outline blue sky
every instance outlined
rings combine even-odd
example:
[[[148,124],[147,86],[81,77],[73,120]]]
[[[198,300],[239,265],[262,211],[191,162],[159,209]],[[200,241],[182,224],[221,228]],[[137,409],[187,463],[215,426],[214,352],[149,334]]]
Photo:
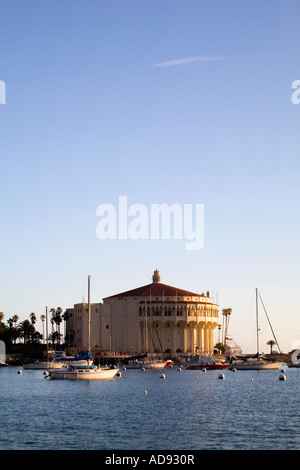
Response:
[[[255,351],[255,287],[259,288],[282,350],[289,351],[295,341],[300,341],[299,295],[299,184],[300,106],[291,103],[292,81],[299,79],[299,1],[258,0],[232,1],[173,0],[129,1],[2,1],[0,5],[0,79],[6,83],[6,105],[0,105],[1,196],[0,201],[1,232],[0,305],[6,320],[16,313],[23,320],[33,311],[39,318],[46,306],[67,308],[86,297],[88,273],[92,276],[92,301],[99,301],[109,295],[149,283],[154,269],[159,268],[164,283],[194,291],[209,290],[219,297],[220,309],[231,307],[230,333],[245,352]],[[200,251],[186,251],[183,240],[99,240],[96,236],[96,208],[103,203],[117,204],[120,195],[126,195],[129,204],[138,203],[148,206],[155,203],[205,204],[205,243]],[[273,337],[261,318],[261,348],[268,352],[265,342]]]

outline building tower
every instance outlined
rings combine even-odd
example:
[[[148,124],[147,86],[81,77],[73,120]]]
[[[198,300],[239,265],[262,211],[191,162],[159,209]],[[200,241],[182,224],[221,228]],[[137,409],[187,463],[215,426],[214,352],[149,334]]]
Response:
[[[152,282],[155,283],[159,283],[161,282],[161,278],[160,273],[157,269],[154,272],[154,273],[152,277]]]

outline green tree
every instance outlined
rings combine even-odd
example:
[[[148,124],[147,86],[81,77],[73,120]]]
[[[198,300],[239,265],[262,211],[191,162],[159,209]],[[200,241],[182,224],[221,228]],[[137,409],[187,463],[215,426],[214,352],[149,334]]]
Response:
[[[53,308],[51,308],[50,311],[51,315],[50,319],[51,329],[51,334],[49,334],[49,339],[52,338],[52,346],[54,349],[53,336],[54,330],[55,318],[55,314],[56,310]]]
[[[19,328],[18,326],[20,338],[23,338],[24,342],[24,344],[26,344],[31,341],[30,340],[30,339],[33,333],[34,327],[32,323],[27,319],[25,319],[25,320],[19,323]]]
[[[55,316],[55,322],[57,326],[57,343],[59,347],[60,345],[60,343],[62,335],[61,336],[60,329],[60,324],[62,323],[63,319],[62,315],[63,315],[61,306],[56,309]]]
[[[227,308],[222,310],[223,320],[223,343],[226,347],[228,329],[229,325],[230,318],[232,311],[232,309],[231,308]]]
[[[8,329],[7,327],[7,335],[11,343],[16,343],[16,341],[19,337],[19,330],[16,325],[14,320],[16,319],[13,317],[7,320]]]
[[[270,354],[272,354],[272,352],[273,346],[277,343],[273,340],[269,340],[266,344],[270,346]]]
[[[30,320],[33,326],[35,324],[37,320],[36,317],[35,313],[33,312],[31,312],[30,316]]]
[[[216,343],[216,345],[214,347],[215,350],[218,351],[219,354],[224,354],[225,350],[225,347],[223,343],[219,342],[220,343]]]
[[[57,309],[52,308],[50,311],[52,315],[51,316],[50,322],[52,326],[52,331],[51,333],[52,343],[54,347],[55,341],[57,346],[61,345],[60,344],[61,337],[60,330],[60,325],[62,321],[62,309],[58,306]],[[54,330],[54,323],[56,326],[56,333]]]
[[[41,321],[42,321],[43,335],[43,341],[45,338],[44,325],[46,318],[46,317],[43,313],[40,317]]]
[[[62,335],[57,331],[53,331],[55,332],[51,333],[50,338],[52,342],[53,346],[54,345],[56,344],[56,345],[60,344],[61,337]]]

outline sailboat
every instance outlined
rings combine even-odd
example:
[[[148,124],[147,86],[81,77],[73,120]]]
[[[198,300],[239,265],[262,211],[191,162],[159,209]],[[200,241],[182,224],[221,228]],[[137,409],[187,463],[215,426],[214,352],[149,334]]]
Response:
[[[53,370],[49,371],[49,379],[69,379],[74,380],[109,379],[113,379],[118,372],[117,368],[112,369],[99,367],[93,365],[90,356],[91,318],[90,291],[90,276],[88,276],[88,349],[86,357],[86,365],[73,365],[71,364],[58,370]]]
[[[148,325],[147,318],[148,315],[146,305],[146,299],[145,301],[145,346],[146,356],[142,363],[140,363],[141,368],[150,369],[161,369],[165,367],[169,364],[169,361],[164,358],[164,359],[155,358],[151,357],[151,353],[149,358],[148,356],[147,358],[148,344],[148,334],[149,332],[154,346],[154,344],[153,339]],[[151,290],[150,292],[150,312],[151,310]],[[159,341],[160,343],[159,335],[158,337],[158,332],[156,331]],[[162,350],[162,346],[160,342],[161,348]]]
[[[257,354],[252,358],[239,360],[237,361],[233,361],[228,368],[230,370],[273,370],[278,369],[282,366],[283,362],[273,362],[265,360],[259,356],[259,338],[258,315],[258,290],[256,287],[256,319],[257,341]],[[273,334],[277,345],[278,345],[277,341],[275,337],[274,332]]]

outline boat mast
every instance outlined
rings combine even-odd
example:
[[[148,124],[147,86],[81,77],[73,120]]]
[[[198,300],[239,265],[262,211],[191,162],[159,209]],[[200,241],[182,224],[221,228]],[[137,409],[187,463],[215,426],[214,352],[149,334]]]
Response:
[[[48,308],[46,305],[46,348],[47,354],[46,359],[48,363],[49,357],[49,353],[48,336]]]
[[[148,356],[148,317],[147,319],[148,315],[147,309],[145,312],[146,315],[145,320],[145,351]],[[149,302],[149,312],[151,316],[151,291],[150,289]]]
[[[268,315],[265,307],[261,296],[259,292],[259,297],[264,310],[266,316],[271,330],[276,344],[277,344],[279,351],[280,355],[281,354],[281,350],[280,348],[274,332]]]
[[[90,296],[90,280],[91,276],[89,274],[88,279],[88,350],[90,353],[90,339],[91,321],[91,313]]]
[[[256,287],[256,320],[257,336],[257,359],[259,356],[259,334],[258,317],[258,290]]]

